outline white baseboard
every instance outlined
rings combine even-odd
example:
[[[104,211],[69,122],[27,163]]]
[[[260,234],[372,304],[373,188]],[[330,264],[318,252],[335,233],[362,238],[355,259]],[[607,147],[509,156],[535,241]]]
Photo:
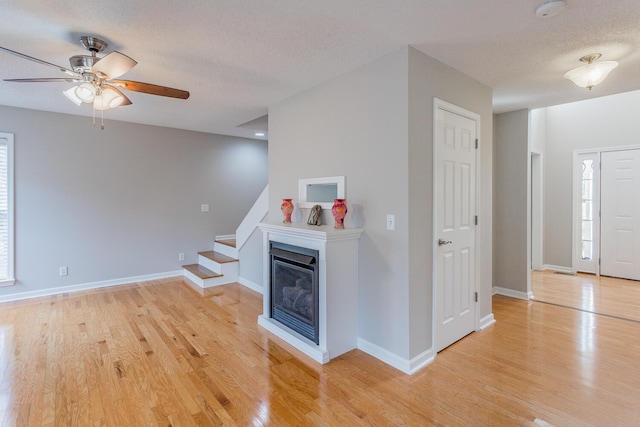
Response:
[[[238,283],[252,290],[261,294],[263,294],[263,287],[260,285],[254,282],[248,280],[241,277],[238,277]]]
[[[496,296],[496,294],[505,296],[518,299],[527,300],[531,299],[533,295],[530,293],[508,289],[502,287],[494,286],[492,294]]]
[[[435,360],[435,355],[433,352],[433,348],[430,348],[419,355],[413,358],[409,362],[409,375],[412,375],[430,364]]]
[[[482,330],[495,323],[496,323],[493,313],[490,313],[490,314],[484,317],[480,320],[479,329],[480,330]]]
[[[237,235],[233,234],[228,234],[230,235],[216,235],[214,239],[217,240],[228,240],[235,239]]]
[[[568,273],[574,273],[573,269],[570,267],[560,266],[545,264],[542,267],[543,270],[548,270],[561,272]]]
[[[406,374],[411,375],[433,362],[435,357],[432,348],[409,360],[401,357],[383,348],[369,342],[361,338],[358,338],[358,349],[401,371]]]
[[[8,302],[53,295],[64,293],[74,292],[133,283],[138,282],[162,279],[172,277],[183,276],[183,270],[130,277],[101,281],[87,283],[46,289],[34,291],[20,292],[4,295],[0,295],[0,302]]]

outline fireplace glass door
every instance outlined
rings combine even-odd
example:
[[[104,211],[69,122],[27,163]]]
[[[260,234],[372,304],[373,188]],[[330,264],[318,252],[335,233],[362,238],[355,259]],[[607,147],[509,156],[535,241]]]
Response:
[[[271,298],[272,318],[292,329],[307,338],[318,344],[318,277],[317,262],[318,256],[316,251],[271,241]]]

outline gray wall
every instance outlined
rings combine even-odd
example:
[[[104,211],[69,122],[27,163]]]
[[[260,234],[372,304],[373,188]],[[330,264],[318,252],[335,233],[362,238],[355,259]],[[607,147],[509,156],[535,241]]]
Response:
[[[431,296],[431,254],[432,236],[431,193],[432,96],[438,96],[482,114],[482,136],[486,137],[488,158],[483,167],[491,168],[491,93],[490,89],[410,48],[405,48],[273,106],[269,110],[270,145],[269,150],[270,220],[280,221],[280,200],[285,197],[297,199],[297,179],[328,176],[345,175],[348,209],[345,225],[349,227],[357,226],[366,229],[359,244],[359,337],[402,358],[409,359],[431,348],[432,311]],[[486,290],[491,287],[491,232],[484,239],[483,260],[488,260]],[[491,176],[483,171],[483,196],[491,197]],[[396,231],[386,231],[386,214],[396,214]],[[491,313],[490,291],[486,292],[481,310],[483,316]],[[307,212],[301,212],[296,218],[305,221]],[[490,219],[490,202],[484,211]],[[491,230],[488,219],[483,230]]]
[[[408,295],[408,162],[407,131],[408,90],[407,51],[402,49],[371,64],[288,99],[269,109],[270,150],[269,163],[270,214],[272,220],[281,221],[280,205],[282,198],[297,198],[297,179],[345,175],[348,213],[345,219],[345,227],[361,226],[365,229],[359,244],[359,336],[405,358],[409,356],[408,339],[409,322]],[[386,231],[386,214],[396,214],[396,232]],[[306,222],[307,213],[303,212],[299,219]]]
[[[180,270],[180,264],[196,262],[196,251],[211,249],[215,234],[232,234],[267,182],[267,143],[259,141],[106,120],[104,130],[92,127],[90,118],[5,107],[0,107],[0,131],[15,133],[16,285],[0,289],[2,295]],[[69,267],[69,275],[63,278],[58,275],[60,265]],[[210,204],[210,213],[200,213],[200,204]],[[178,252],[186,253],[186,262],[178,261]]]
[[[573,150],[640,145],[640,120],[636,117],[640,103],[640,91],[631,92],[546,108],[546,118],[545,181],[544,196],[545,216],[544,251],[546,264],[570,268],[572,264],[572,184]]]
[[[527,219],[529,208],[528,194],[529,160],[529,110],[521,110],[513,112],[495,115],[494,178],[493,218],[494,226],[493,284],[496,286],[527,294],[528,290],[527,280],[529,276],[528,247],[527,236],[528,232]]]
[[[431,311],[424,309],[425,303],[430,308],[432,303],[431,270],[432,248],[434,239],[432,227],[432,204],[433,98],[435,97],[471,111],[480,115],[480,132],[478,136],[480,143],[480,178],[478,182],[478,214],[479,218],[478,235],[481,245],[478,249],[477,259],[480,277],[479,290],[479,315],[481,319],[491,314],[492,252],[492,173],[492,94],[491,89],[434,59],[410,47],[409,52],[409,227],[409,261],[410,277],[409,288],[411,339],[411,358],[432,344],[431,328],[424,328],[425,324],[431,325]]]
[[[239,265],[239,274],[240,280],[251,282],[251,287],[264,293],[263,282],[263,239],[262,232],[257,228],[256,228],[245,244],[239,251],[239,258],[241,261]]]

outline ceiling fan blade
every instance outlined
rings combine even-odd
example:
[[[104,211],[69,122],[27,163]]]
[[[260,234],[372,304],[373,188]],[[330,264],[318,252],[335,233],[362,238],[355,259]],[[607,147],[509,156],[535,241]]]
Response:
[[[5,48],[0,46],[0,50],[13,55],[45,65],[50,67],[55,68],[69,75],[76,77],[82,77],[81,74],[74,71],[61,66],[56,65],[43,60],[38,59],[12,50]]]
[[[3,79],[3,81],[12,82],[67,82],[73,83],[77,82],[81,82],[83,80],[80,78],[28,78],[24,79]]]
[[[133,91],[150,94],[181,99],[189,99],[190,93],[186,91],[173,88],[146,83],[127,80],[112,80],[110,83],[120,88]]]
[[[124,74],[134,67],[137,63],[135,60],[119,52],[114,51],[106,55],[95,63],[92,69],[93,73],[102,73],[108,79],[116,78]]]

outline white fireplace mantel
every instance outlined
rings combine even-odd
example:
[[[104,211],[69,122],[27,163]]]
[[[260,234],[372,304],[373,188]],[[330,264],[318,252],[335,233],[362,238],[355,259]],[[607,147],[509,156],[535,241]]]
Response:
[[[263,314],[257,319],[260,325],[318,362],[323,364],[340,355],[357,347],[358,323],[357,313],[358,305],[358,251],[359,239],[364,230],[352,228],[336,229],[332,226],[318,226],[299,223],[260,223],[259,227],[263,233],[263,281],[265,288],[263,295]],[[284,243],[319,251],[319,345],[271,318],[271,309],[270,292],[271,280],[269,249],[269,241]]]

